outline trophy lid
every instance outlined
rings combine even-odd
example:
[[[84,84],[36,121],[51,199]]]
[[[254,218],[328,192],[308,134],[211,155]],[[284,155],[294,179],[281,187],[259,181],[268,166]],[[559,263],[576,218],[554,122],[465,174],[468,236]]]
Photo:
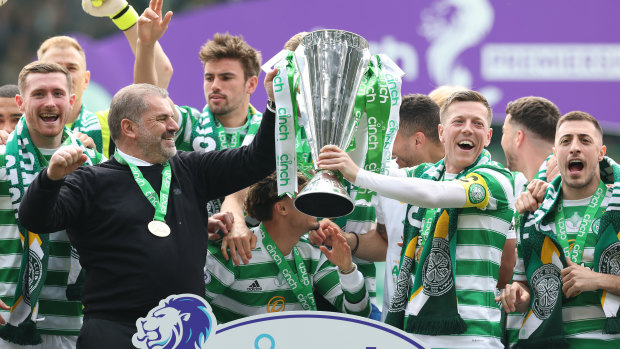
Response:
[[[369,45],[366,39],[359,35],[348,31],[335,29],[324,29],[311,32],[304,36],[300,45],[307,46],[311,46],[319,44],[334,44],[340,42],[351,48],[368,49]]]

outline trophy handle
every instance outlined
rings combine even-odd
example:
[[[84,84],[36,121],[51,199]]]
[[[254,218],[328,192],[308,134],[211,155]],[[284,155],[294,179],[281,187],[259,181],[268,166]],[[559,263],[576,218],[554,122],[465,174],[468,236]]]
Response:
[[[333,171],[325,170],[319,170],[312,179],[295,198],[294,205],[300,211],[311,216],[325,218],[332,218],[344,216],[350,214],[354,208],[354,203],[347,193],[345,188],[340,182]]]

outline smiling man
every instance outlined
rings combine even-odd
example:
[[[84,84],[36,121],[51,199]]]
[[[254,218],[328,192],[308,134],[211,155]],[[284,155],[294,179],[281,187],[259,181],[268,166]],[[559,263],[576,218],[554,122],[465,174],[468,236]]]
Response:
[[[620,278],[617,265],[620,260],[620,243],[618,235],[620,228],[620,201],[617,196],[620,179],[620,167],[612,160],[604,156],[607,148],[603,145],[602,130],[596,119],[584,112],[570,112],[559,119],[556,131],[554,153],[557,158],[560,176],[552,181],[542,200],[542,205],[532,214],[526,212],[518,229],[518,262],[515,268],[514,283],[508,285],[498,299],[502,301],[507,312],[519,311],[527,313],[519,334],[519,344],[524,346],[535,346],[541,343],[549,346],[579,348],[617,348],[620,344]],[[537,201],[529,190],[539,185],[544,188],[545,184],[539,181],[530,185],[517,202],[516,209],[523,209],[521,202]]]
[[[205,105],[202,112],[187,106],[175,106],[175,112],[178,117],[179,130],[175,141],[179,150],[207,151],[241,147],[250,144],[256,133],[260,124],[262,115],[250,103],[250,97],[256,90],[262,55],[239,36],[217,33],[200,48],[199,56],[203,65]],[[172,13],[161,14],[161,7],[157,7],[154,12],[147,8],[138,21],[139,37],[137,42],[134,75],[134,83],[145,83],[156,84],[155,56],[155,43],[167,29]],[[250,251],[256,241],[245,223],[243,204],[247,188],[226,198],[218,198],[210,202],[207,207],[209,214],[227,211],[233,212],[235,218],[232,232],[224,238],[221,244],[225,257],[229,246],[234,263],[239,264],[238,251],[242,261],[247,264],[251,255]]]
[[[17,219],[17,210],[26,189],[39,170],[47,165],[54,151],[62,145],[77,145],[88,154],[88,163],[99,163],[101,155],[91,150],[85,150],[71,132],[64,126],[76,98],[71,92],[71,76],[63,66],[54,63],[34,62],[23,68],[19,76],[19,94],[16,99],[19,110],[24,116],[19,122],[0,155],[0,194],[3,247],[0,257],[0,298],[13,307],[7,320],[9,324],[0,329],[0,337],[22,344],[35,344],[42,340],[45,347],[64,348],[74,348],[82,321],[82,306],[78,299],[68,300],[70,294],[76,294],[77,279],[81,269],[77,259],[73,258],[67,233],[60,229],[46,236],[39,236],[25,229]],[[2,342],[0,346],[9,348],[14,344]]]
[[[80,262],[86,270],[82,300],[84,307],[84,323],[78,341],[78,348],[126,348],[131,346],[131,337],[136,332],[135,321],[144,316],[163,299],[172,294],[190,293],[204,297],[204,268],[206,257],[209,221],[205,207],[209,200],[238,190],[259,180],[275,170],[274,113],[267,112],[255,140],[247,147],[208,152],[177,152],[173,135],[178,129],[166,90],[152,85],[134,84],[117,91],[110,105],[109,122],[112,137],[117,147],[114,158],[98,166],[77,167],[84,159],[82,152],[74,147],[63,147],[54,153],[49,166],[34,179],[22,202],[19,212],[20,221],[27,227],[42,234],[66,228],[73,244],[80,256]],[[271,86],[271,80],[265,84]]]
[[[445,103],[440,112],[439,138],[445,147],[445,158],[435,164],[425,164],[412,168],[390,172],[391,176],[379,175],[362,170],[341,150],[334,146],[327,146],[322,149],[318,164],[321,168],[340,171],[346,179],[358,186],[377,191],[381,195],[409,203],[405,227],[400,269],[395,292],[385,321],[414,334],[432,347],[503,347],[501,341],[500,310],[493,298],[498,277],[501,255],[512,214],[509,204],[513,197],[512,175],[499,164],[492,161],[486,147],[490,143],[492,131],[490,127],[492,112],[485,98],[477,92],[466,90],[454,93]]]

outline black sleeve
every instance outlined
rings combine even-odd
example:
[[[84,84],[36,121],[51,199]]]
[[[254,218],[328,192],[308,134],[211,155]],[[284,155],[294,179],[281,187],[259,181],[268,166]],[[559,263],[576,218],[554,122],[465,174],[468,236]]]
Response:
[[[28,187],[20,204],[18,213],[20,222],[25,228],[38,234],[43,234],[52,233],[66,228],[72,217],[77,217],[82,207],[82,194],[78,183],[68,185],[65,180],[53,181],[47,175],[47,168],[44,168]]]
[[[199,167],[196,171],[200,177],[199,182],[204,183],[208,198],[216,198],[228,195],[253,184],[275,171],[275,114],[267,109],[263,115],[260,127],[253,141],[248,145],[233,149],[228,149],[204,153],[191,152],[190,156],[200,156]]]

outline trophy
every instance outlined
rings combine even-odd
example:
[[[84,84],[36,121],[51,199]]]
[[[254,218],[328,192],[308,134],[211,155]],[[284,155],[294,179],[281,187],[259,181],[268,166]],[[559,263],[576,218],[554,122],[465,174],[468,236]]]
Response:
[[[297,196],[294,203],[298,210],[309,215],[319,217],[337,217],[347,215],[353,211],[354,204],[334,172],[316,168],[320,148],[331,143],[346,151],[354,135],[358,119],[353,113],[356,96],[370,60],[367,40],[357,34],[340,30],[318,30],[306,35],[295,52],[295,60],[300,72],[300,92],[303,100],[299,103],[307,117],[306,134],[317,173],[313,178]]]

